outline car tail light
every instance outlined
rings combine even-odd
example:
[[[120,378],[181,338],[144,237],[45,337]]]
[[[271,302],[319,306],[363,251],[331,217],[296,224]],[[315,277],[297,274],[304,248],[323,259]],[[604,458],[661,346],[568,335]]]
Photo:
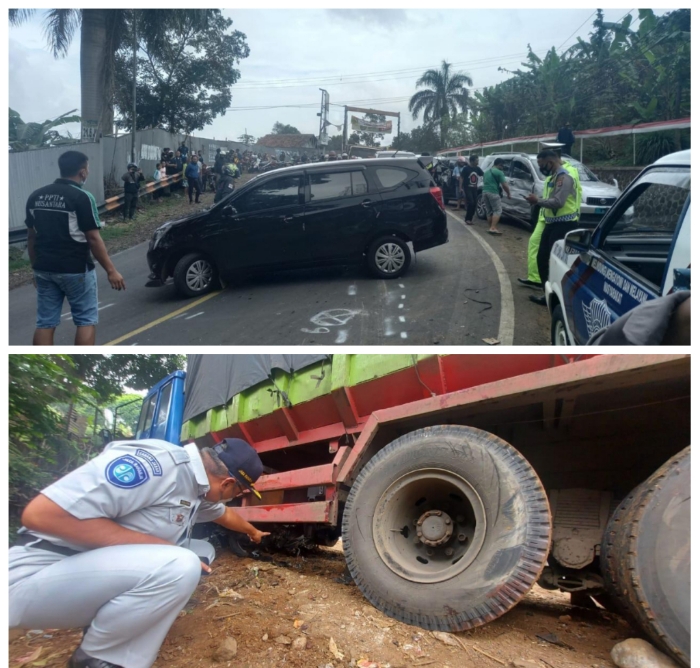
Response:
[[[442,189],[439,187],[430,187],[430,193],[435,199],[439,205],[441,209],[445,209],[443,198]]]

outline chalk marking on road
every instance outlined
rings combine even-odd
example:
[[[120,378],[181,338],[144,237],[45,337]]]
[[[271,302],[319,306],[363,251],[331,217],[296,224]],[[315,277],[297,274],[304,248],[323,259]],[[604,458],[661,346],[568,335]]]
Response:
[[[356,285],[350,285],[348,288],[348,295],[353,296],[357,294],[357,289]]]
[[[404,308],[404,304],[402,303],[401,302],[398,306],[399,309],[403,309]]]
[[[108,308],[115,305],[114,303],[111,303],[104,306],[98,308],[98,311],[100,311],[104,309]]]
[[[395,334],[395,330],[393,329],[392,322],[392,318],[388,317],[384,319],[385,328],[384,329],[384,335],[387,337],[393,336]]]
[[[176,316],[186,312],[194,307],[211,299],[221,293],[223,291],[216,291],[206,295],[195,301],[188,304],[188,305],[176,310],[126,334],[113,340],[103,345],[116,345],[155,326],[173,318]]]
[[[401,295],[401,299],[405,300],[406,299],[406,295]]]
[[[204,311],[202,311],[187,317],[184,319],[189,320],[197,317],[200,315],[204,314]]]
[[[406,320],[404,316],[399,316],[399,321],[403,323],[405,323]]]
[[[402,331],[400,334],[400,335],[402,339],[406,339],[407,337],[407,333]]]
[[[497,337],[502,345],[513,345],[514,333],[514,302],[511,282],[504,265],[500,258],[489,244],[475,231],[469,227],[464,227],[460,218],[448,211],[448,214],[470,233],[473,235],[489,256],[493,263],[498,275],[500,287],[501,305],[499,328]]]
[[[405,285],[403,284],[399,284],[399,287],[403,289],[404,287],[405,289]]]
[[[331,332],[329,331],[331,330],[326,327],[317,327],[314,329],[302,328],[301,331],[306,333],[317,334],[323,334]]]
[[[335,343],[337,344],[341,344],[345,343],[348,337],[348,333],[347,330],[340,330],[336,338]]]

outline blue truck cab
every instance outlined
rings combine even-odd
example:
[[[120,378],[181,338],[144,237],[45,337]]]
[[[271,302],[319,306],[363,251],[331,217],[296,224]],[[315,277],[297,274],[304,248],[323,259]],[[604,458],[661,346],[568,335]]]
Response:
[[[182,371],[175,371],[156,384],[147,394],[144,398],[136,432],[136,439],[161,439],[181,446],[180,438],[185,400],[185,385],[186,373]]]

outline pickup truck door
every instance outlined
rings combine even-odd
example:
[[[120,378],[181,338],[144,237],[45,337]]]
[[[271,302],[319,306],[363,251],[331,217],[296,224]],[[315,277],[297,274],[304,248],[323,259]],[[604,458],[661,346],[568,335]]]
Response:
[[[675,267],[669,266],[673,241],[683,237],[681,226],[688,223],[690,170],[665,168],[647,172],[611,209],[595,230],[591,245],[581,253],[562,280],[562,291],[567,319],[576,343],[585,344],[592,335],[641,303],[660,296],[666,277]]]

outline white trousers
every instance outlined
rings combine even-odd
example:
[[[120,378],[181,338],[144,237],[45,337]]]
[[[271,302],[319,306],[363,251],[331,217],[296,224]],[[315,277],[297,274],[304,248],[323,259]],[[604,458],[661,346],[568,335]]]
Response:
[[[89,627],[80,647],[89,655],[128,668],[148,668],[154,663],[161,645],[172,624],[189,599],[198,584],[201,573],[200,555],[213,562],[213,547],[205,541],[192,540],[189,548],[161,545],[126,545],[100,548],[68,557],[25,546],[12,547],[9,552],[9,626],[39,629]]]

